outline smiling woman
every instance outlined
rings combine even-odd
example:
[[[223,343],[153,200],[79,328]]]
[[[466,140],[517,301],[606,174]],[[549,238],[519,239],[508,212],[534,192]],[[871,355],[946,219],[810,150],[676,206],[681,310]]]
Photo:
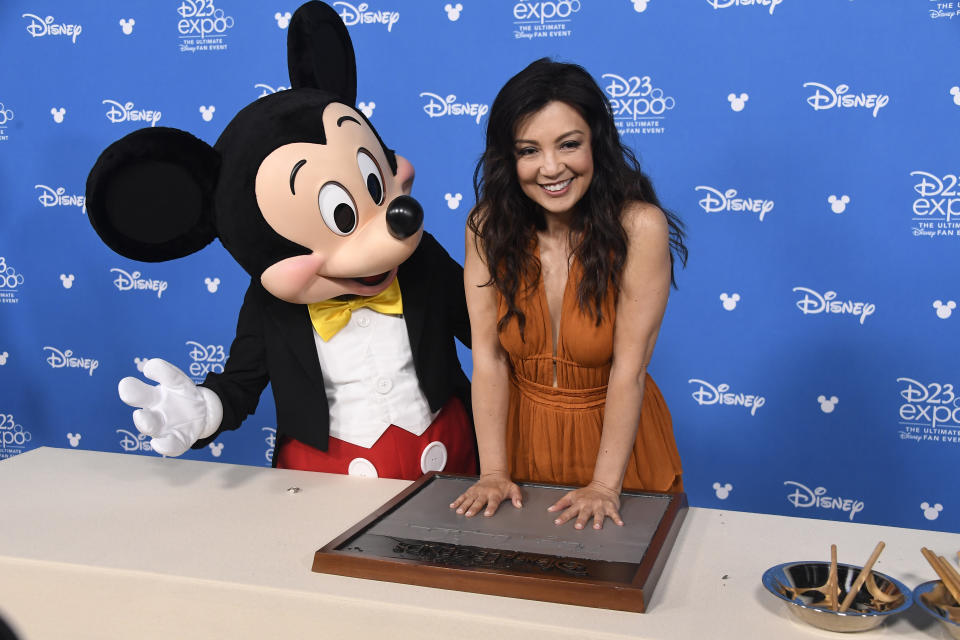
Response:
[[[558,525],[575,518],[578,529],[592,519],[597,529],[607,516],[620,526],[619,497],[620,489],[681,490],[682,474],[669,411],[647,371],[673,279],[673,258],[687,259],[680,223],[672,214],[662,211],[648,178],[641,172],[631,151],[621,144],[605,94],[582,67],[542,59],[533,63],[506,83],[491,107],[486,148],[474,175],[477,204],[467,220],[465,284],[473,341],[473,396],[482,478],[450,505],[460,513],[492,515],[505,498],[520,508],[522,496],[514,480],[580,485],[550,507]]]

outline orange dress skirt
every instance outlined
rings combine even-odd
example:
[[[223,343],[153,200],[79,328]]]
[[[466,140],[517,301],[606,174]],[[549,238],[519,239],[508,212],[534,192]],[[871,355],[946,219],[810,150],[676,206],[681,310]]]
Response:
[[[603,306],[604,321],[597,327],[594,319],[580,310],[577,301],[577,284],[580,278],[579,263],[574,259],[564,293],[556,357],[553,353],[551,321],[543,281],[517,295],[517,304],[526,317],[523,341],[516,321],[512,319],[500,334],[500,341],[511,361],[511,379],[506,438],[511,477],[515,480],[584,486],[592,479],[602,431],[607,387],[612,362],[615,313],[614,291],[610,287]],[[648,374],[645,381],[640,421],[634,446],[625,471],[623,489],[666,491],[682,491],[682,467],[673,432],[671,415],[660,391]],[[498,317],[503,317],[507,310],[504,299],[499,297]],[[552,386],[555,366],[557,386]]]

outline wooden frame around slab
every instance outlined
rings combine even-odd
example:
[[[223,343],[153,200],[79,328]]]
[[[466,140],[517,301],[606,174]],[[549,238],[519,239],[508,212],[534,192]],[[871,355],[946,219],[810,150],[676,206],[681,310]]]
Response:
[[[469,592],[635,612],[645,612],[686,513],[687,499],[684,493],[625,491],[624,495],[655,495],[668,498],[669,502],[643,557],[638,563],[592,561],[529,553],[517,553],[411,540],[392,540],[389,546],[373,550],[365,538],[365,550],[350,546],[382,519],[436,478],[462,478],[467,476],[431,472],[416,481],[395,497],[315,553],[312,569],[315,572]],[[549,486],[530,483],[519,483],[523,486]]]

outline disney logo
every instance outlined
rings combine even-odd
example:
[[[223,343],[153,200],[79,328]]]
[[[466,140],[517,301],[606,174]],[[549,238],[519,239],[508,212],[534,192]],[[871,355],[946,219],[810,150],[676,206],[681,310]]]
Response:
[[[124,452],[137,452],[142,451],[146,452],[153,451],[146,434],[140,433],[135,434],[129,431],[122,429],[117,429],[115,433],[123,435],[119,443]]]
[[[96,359],[75,357],[72,350],[61,351],[54,347],[46,346],[42,348],[49,353],[45,360],[52,368],[78,368],[86,370],[91,377],[94,371],[98,368],[99,363]]]
[[[725,383],[715,386],[703,380],[697,379],[690,379],[687,383],[699,385],[697,390],[692,393],[693,399],[700,405],[715,405],[713,404],[750,407],[750,415],[755,415],[757,410],[764,405],[766,401],[764,397],[752,394],[734,393],[729,392],[730,386]]]
[[[82,31],[82,26],[78,24],[55,23],[53,16],[49,16],[42,18],[33,14],[25,13],[20,17],[30,19],[31,22],[27,25],[26,30],[33,37],[41,37],[49,35],[55,36],[60,35],[70,36],[73,43],[76,43],[77,38]]]
[[[793,292],[803,292],[803,297],[796,302],[796,306],[804,315],[824,313],[833,314],[851,314],[859,317],[860,324],[863,325],[867,317],[873,314],[876,308],[874,304],[865,302],[847,301],[836,300],[838,294],[834,291],[828,291],[822,295],[811,289],[803,287],[793,287]]]
[[[14,118],[14,112],[8,108],[6,108],[4,104],[0,102],[0,126],[5,126],[8,122]]]
[[[449,115],[461,115],[474,116],[477,124],[479,124],[481,118],[487,113],[489,109],[488,105],[480,103],[456,103],[456,96],[451,94],[444,98],[436,94],[424,92],[419,94],[420,97],[427,97],[428,101],[423,108],[424,112],[431,118],[441,117]]]
[[[80,206],[85,212],[85,196],[79,195],[66,195],[66,190],[63,186],[56,189],[43,185],[37,184],[34,188],[41,190],[37,200],[45,207],[64,206]]]
[[[534,2],[526,1],[517,2],[514,6],[513,13],[516,20],[531,21],[538,21],[541,25],[546,22],[567,19],[574,13],[579,12],[582,7],[580,0],[559,0],[553,1]]]
[[[143,290],[156,291],[159,299],[168,287],[168,282],[155,279],[145,279],[141,278],[141,272],[137,271],[129,273],[122,269],[117,268],[113,268],[109,270],[117,275],[113,283],[120,291],[137,290]]]
[[[101,102],[109,107],[106,116],[111,123],[120,123],[128,121],[140,121],[149,122],[152,128],[160,118],[162,114],[159,110],[134,110],[134,102],[121,103],[108,99]]]
[[[269,85],[262,83],[257,83],[254,87],[262,90],[259,97],[263,97],[277,92],[289,89],[289,87],[279,86],[274,88]]]
[[[850,94],[848,85],[840,84],[835,89],[823,84],[814,82],[805,82],[802,87],[815,87],[815,92],[805,100],[816,111],[830,109],[835,107],[846,108],[862,107],[872,109],[873,117],[877,117],[879,110],[889,104],[889,95],[881,94]]]
[[[826,495],[827,491],[826,487],[818,487],[812,490],[798,482],[785,480],[784,484],[795,487],[794,491],[787,496],[788,501],[796,508],[808,508],[815,507],[823,509],[838,510],[849,514],[849,520],[853,520],[855,515],[863,510],[866,505],[863,501],[849,498],[831,497]]]
[[[392,31],[393,25],[397,23],[399,19],[399,12],[395,11],[368,11],[369,5],[365,2],[355,6],[347,2],[338,1],[332,4],[337,11],[341,19],[346,26],[352,26],[358,24],[386,24],[388,32]]]
[[[696,186],[694,191],[702,191],[706,194],[697,202],[705,212],[710,213],[725,211],[750,212],[759,214],[759,221],[763,221],[766,214],[773,209],[775,201],[755,198],[736,198],[738,193],[736,189],[728,189],[723,192],[708,186]]]
[[[780,4],[782,4],[783,0],[706,0],[708,5],[712,6],[715,9],[727,8],[733,6],[769,6],[769,14],[773,15],[775,8]]]

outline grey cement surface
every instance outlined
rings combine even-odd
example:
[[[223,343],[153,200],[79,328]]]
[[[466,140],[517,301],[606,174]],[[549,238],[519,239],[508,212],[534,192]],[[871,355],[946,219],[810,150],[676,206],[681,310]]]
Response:
[[[371,534],[507,551],[517,551],[581,559],[636,563],[640,562],[669,503],[669,498],[657,496],[621,496],[621,516],[625,524],[620,528],[607,517],[601,530],[592,529],[592,518],[583,530],[575,529],[572,521],[558,526],[553,523],[558,514],[547,512],[547,508],[563,496],[569,489],[523,486],[523,508],[517,509],[509,502],[503,502],[494,516],[486,517],[481,514],[468,518],[450,509],[449,505],[473,483],[470,479],[438,477],[369,530]]]

